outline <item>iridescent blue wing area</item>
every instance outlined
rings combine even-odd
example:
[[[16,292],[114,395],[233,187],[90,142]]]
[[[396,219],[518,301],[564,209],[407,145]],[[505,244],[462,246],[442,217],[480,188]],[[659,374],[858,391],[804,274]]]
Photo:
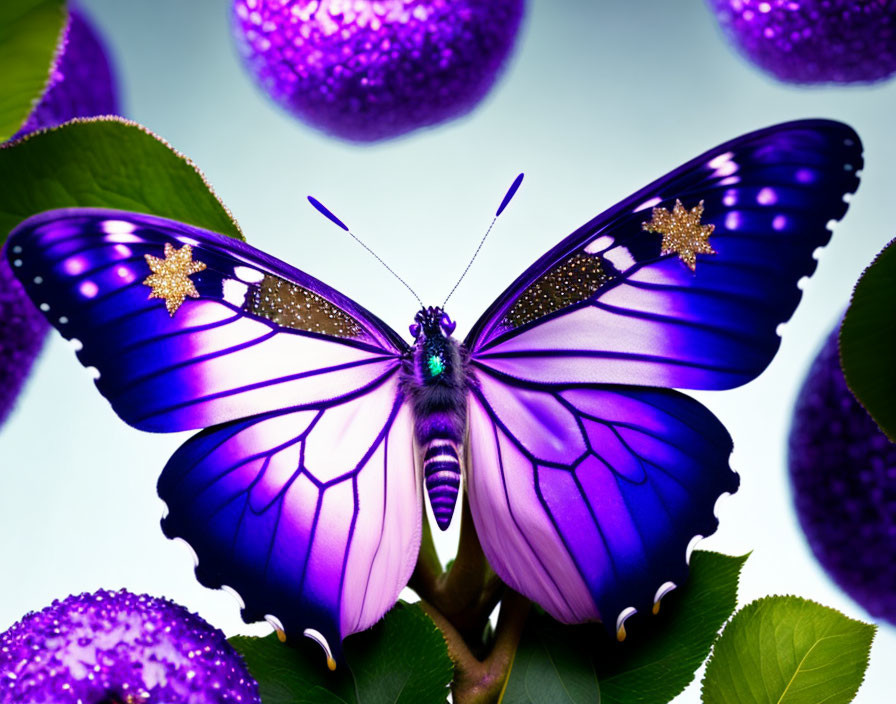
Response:
[[[727,464],[733,443],[721,423],[701,404],[676,391],[633,386],[541,387],[508,384],[490,374],[478,374],[479,386],[470,392],[466,485],[478,535],[491,565],[508,585],[540,604],[558,620],[571,623],[601,619],[608,628],[618,629],[633,610],[649,610],[666,592],[683,582],[687,575],[686,549],[695,536],[712,534],[718,525],[713,509],[720,494],[737,491],[738,477]]]
[[[829,223],[842,217],[848,207],[843,197],[855,191],[862,162],[860,139],[851,128],[837,122],[814,120],[783,124],[749,134],[713,149],[663,177],[584,225],[536,262],[505,291],[475,325],[465,343],[475,365],[517,379],[541,384],[610,383],[701,389],[733,388],[755,378],[770,362],[781,342],[775,328],[791,316],[801,296],[797,281],[815,270],[814,250],[830,239]],[[686,262],[690,245],[685,219],[703,204],[699,224],[713,226],[706,241],[715,254],[696,253],[693,270]],[[679,232],[647,231],[659,220],[679,226]],[[672,218],[678,200],[682,204],[679,218]]]
[[[408,404],[400,399],[396,374],[359,396],[231,422],[203,431],[186,442],[172,457],[159,480],[159,493],[170,509],[162,524],[167,536],[184,538],[198,554],[197,577],[212,589],[226,585],[236,590],[245,601],[244,618],[252,622],[272,615],[291,638],[304,633],[320,641],[321,634],[337,654],[343,637],[370,627],[394,604],[412,572],[420,543],[422,492],[413,449],[413,423]]]
[[[127,423],[149,431],[174,431],[201,428],[275,410],[338,399],[378,383],[396,372],[407,345],[380,320],[325,284],[241,242],[180,223],[142,214],[86,209],[51,211],[26,220],[11,233],[6,250],[14,271],[32,299],[64,337],[78,341],[80,362],[98,371],[97,387]],[[188,246],[190,266],[163,270],[156,288],[145,283],[154,273],[149,263],[169,261],[182,254]]]
[[[631,196],[576,231],[529,268],[483,315],[465,341],[474,381],[470,399],[466,475],[471,507],[485,553],[502,579],[565,622],[599,618],[612,629],[634,609],[643,610],[686,575],[685,549],[693,538],[715,531],[714,504],[722,493],[736,491],[737,478],[728,465],[732,441],[711,412],[671,388],[725,389],[753,380],[770,362],[781,342],[775,329],[792,315],[801,295],[796,283],[815,269],[814,251],[830,238],[829,223],[845,215],[845,195],[856,191],[862,160],[858,135],[841,123],[814,120],[783,124],[747,135],[707,152]]]

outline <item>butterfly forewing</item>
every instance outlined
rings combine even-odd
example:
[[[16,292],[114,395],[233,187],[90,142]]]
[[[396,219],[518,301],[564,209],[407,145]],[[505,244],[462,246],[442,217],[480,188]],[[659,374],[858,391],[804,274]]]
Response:
[[[856,190],[862,161],[860,140],[848,126],[826,121],[806,121],[782,125],[741,137],[704,154],[610,209],[567,238],[526,271],[476,324],[465,342],[475,363],[508,376],[537,383],[629,383],[684,388],[731,388],[754,378],[767,366],[779,346],[777,326],[789,318],[801,297],[796,282],[815,270],[814,250],[830,239],[829,221],[841,218],[847,209],[843,196]],[[701,211],[695,223],[710,229],[704,241],[714,253],[696,252],[690,266],[687,261],[692,244],[674,232],[652,231],[651,225],[675,212],[681,202],[683,224],[696,208]]]
[[[144,430],[167,431],[201,428],[258,413],[339,398],[378,382],[396,371],[405,344],[384,324],[345,297],[307,275],[232,239],[147,215],[109,211],[52,211],[23,222],[9,238],[8,257],[30,296],[65,337],[79,340],[82,364],[98,369],[97,386],[124,420]],[[170,261],[187,246],[190,265],[177,265],[157,275],[162,283],[148,281],[161,262]]]

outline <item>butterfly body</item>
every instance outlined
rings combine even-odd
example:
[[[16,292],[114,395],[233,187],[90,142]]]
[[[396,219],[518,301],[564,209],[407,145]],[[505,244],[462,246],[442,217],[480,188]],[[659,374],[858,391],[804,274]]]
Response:
[[[410,330],[416,342],[401,377],[402,389],[411,402],[415,420],[415,438],[423,456],[424,479],[432,508],[438,525],[443,530],[448,527],[455,507],[461,481],[460,452],[466,427],[466,397],[470,376],[464,353],[458,342],[451,336],[455,327],[454,323],[439,307],[431,307],[419,311]]]

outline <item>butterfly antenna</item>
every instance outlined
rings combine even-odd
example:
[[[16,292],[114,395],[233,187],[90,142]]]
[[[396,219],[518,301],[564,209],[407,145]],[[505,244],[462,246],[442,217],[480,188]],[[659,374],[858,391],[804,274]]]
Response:
[[[498,218],[509,204],[519,188],[525,175],[521,172],[516,178],[506,193],[489,226],[479,243],[472,257],[466,267],[442,304],[443,309],[448,301],[465,277],[483,246],[488,236],[492,230]]]
[[[314,208],[329,220],[345,231],[378,261],[400,282],[408,289],[418,302],[422,309],[424,306],[422,300],[404,279],[403,279],[380,257],[359,238],[337,217],[332,212],[316,199],[311,196],[307,196],[308,200]]]

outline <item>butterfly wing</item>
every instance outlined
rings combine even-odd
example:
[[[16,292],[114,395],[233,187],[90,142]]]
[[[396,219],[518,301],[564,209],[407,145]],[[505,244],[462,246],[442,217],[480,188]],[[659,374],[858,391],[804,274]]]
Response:
[[[342,637],[370,626],[392,606],[411,574],[419,545],[421,512],[420,480],[416,473],[410,412],[397,387],[400,357],[408,347],[381,321],[333,289],[245,244],[180,223],[140,214],[98,210],[51,211],[23,222],[10,236],[7,255],[29,294],[66,338],[79,340],[81,362],[98,370],[97,386],[123,419],[141,429],[169,432],[213,425],[186,442],[171,458],[160,479],[158,491],[170,510],[162,525],[169,537],[184,537],[198,554],[197,576],[209,587],[231,586],[243,596],[248,621],[274,615],[291,636],[309,629],[338,649]],[[154,273],[163,279],[154,286],[145,283]],[[176,262],[168,270],[160,261]]]
[[[480,540],[492,566],[507,584],[540,604],[558,620],[570,623],[601,619],[608,627],[618,627],[631,610],[649,609],[670,586],[681,584],[687,574],[686,549],[694,536],[714,533],[717,523],[712,509],[721,493],[736,491],[738,479],[727,463],[733,445],[723,425],[701,404],[674,390],[612,385],[547,388],[508,384],[489,374],[478,374],[479,386],[470,392],[466,479],[470,504]]]
[[[146,431],[173,431],[201,428],[278,409],[341,398],[383,380],[396,370],[407,345],[380,320],[325,284],[241,242],[180,223],[148,215],[90,209],[50,211],[24,221],[10,235],[6,254],[29,295],[66,339],[78,340],[80,362],[98,371],[97,387],[126,422]],[[172,259],[188,245],[192,264],[204,265],[199,271],[169,270],[161,284],[175,287],[166,298],[150,297],[155,289],[145,282],[154,274],[149,263]],[[194,289],[171,314],[167,303],[192,285]]]
[[[336,652],[343,637],[370,627],[394,604],[413,571],[420,542],[422,491],[413,450],[413,424],[409,407],[398,393],[396,373],[357,397],[256,416],[210,428],[192,437],[171,457],[159,480],[159,493],[170,509],[162,524],[166,535],[186,539],[198,556],[197,577],[212,589],[226,585],[238,591],[245,603],[243,617],[251,622],[273,615],[289,636],[321,634]]]
[[[474,383],[469,402],[467,481],[471,507],[484,550],[501,578],[566,622],[601,618],[608,627],[620,626],[632,608],[643,610],[686,575],[686,547],[694,537],[715,531],[714,503],[722,493],[736,491],[737,477],[727,465],[732,443],[722,425],[706,408],[670,388],[722,389],[738,386],[757,376],[770,362],[780,342],[775,328],[791,315],[801,295],[796,282],[814,270],[813,251],[830,239],[829,222],[845,214],[844,196],[856,189],[862,164],[860,139],[848,126],[828,121],[804,121],[772,127],[731,141],[687,163],[586,224],[537,261],[487,310],[466,339]]]
[[[814,120],[783,124],[740,137],[689,162],[595,218],[560,243],[520,276],[476,323],[465,343],[476,366],[532,383],[620,383],[676,388],[719,389],[736,387],[756,377],[769,363],[780,345],[776,327],[791,316],[801,296],[797,281],[815,270],[814,250],[830,240],[829,222],[841,218],[848,207],[843,197],[856,190],[862,162],[860,140],[851,128],[836,122]],[[716,254],[697,254],[694,271],[683,262],[687,243],[678,243],[684,254],[663,254],[663,242],[676,239],[643,228],[656,220],[655,207],[671,214],[678,199],[688,213],[702,203],[702,225],[714,226],[707,241]]]

